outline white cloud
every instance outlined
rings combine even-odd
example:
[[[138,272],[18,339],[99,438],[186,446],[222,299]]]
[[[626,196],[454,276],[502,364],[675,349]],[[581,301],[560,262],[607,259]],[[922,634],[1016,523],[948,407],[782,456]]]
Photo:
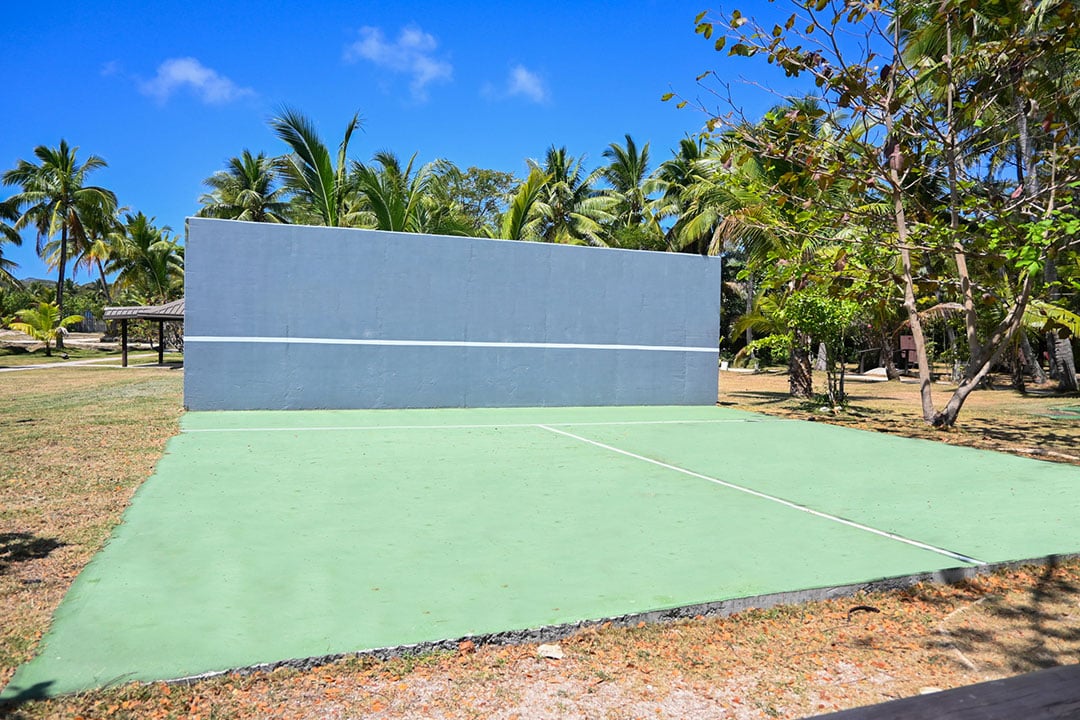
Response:
[[[426,89],[429,84],[436,81],[447,81],[452,78],[453,66],[447,61],[435,56],[438,45],[435,37],[415,26],[410,26],[401,30],[396,41],[390,43],[380,28],[365,26],[359,30],[360,39],[345,47],[344,58],[348,61],[367,60],[379,67],[411,76],[410,89],[415,100],[426,100]]]
[[[519,64],[514,66],[510,71],[507,86],[507,96],[520,96],[536,103],[545,103],[549,98],[549,94],[545,84],[540,76]]]
[[[140,82],[140,89],[143,94],[153,97],[163,104],[176,92],[185,88],[189,89],[206,104],[220,104],[254,94],[253,90],[239,86],[230,79],[205,66],[197,58],[186,57],[166,59],[157,69],[157,74],[152,80]]]

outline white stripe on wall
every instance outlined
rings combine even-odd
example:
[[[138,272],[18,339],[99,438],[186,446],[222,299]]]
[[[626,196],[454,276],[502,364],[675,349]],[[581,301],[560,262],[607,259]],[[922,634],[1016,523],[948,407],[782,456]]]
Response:
[[[184,343],[235,343],[339,345],[397,346],[422,347],[501,348],[560,349],[593,350],[628,350],[670,352],[718,353],[718,347],[607,344],[569,343],[453,341],[327,338],[219,336],[185,336]]]

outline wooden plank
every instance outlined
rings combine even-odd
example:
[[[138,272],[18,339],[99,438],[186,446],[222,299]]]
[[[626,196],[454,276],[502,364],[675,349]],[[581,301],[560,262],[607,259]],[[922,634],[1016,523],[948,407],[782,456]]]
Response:
[[[1048,669],[1011,678],[986,682],[945,691],[817,716],[817,720],[958,720],[1045,720],[1080,717],[1080,664]]]

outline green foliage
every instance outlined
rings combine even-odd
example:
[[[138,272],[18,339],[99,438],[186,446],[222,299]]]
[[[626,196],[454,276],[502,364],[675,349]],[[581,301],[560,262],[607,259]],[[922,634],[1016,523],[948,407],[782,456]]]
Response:
[[[116,208],[116,195],[102,187],[86,185],[86,176],[95,170],[106,167],[106,161],[92,154],[81,164],[77,158],[78,147],[71,147],[62,139],[58,147],[52,148],[42,145],[35,148],[36,163],[20,159],[14,168],[4,173],[1,179],[4,185],[20,187],[19,191],[5,202],[20,213],[11,228],[17,230],[33,226],[37,231],[39,255],[58,268],[58,280],[56,286],[56,301],[62,315],[64,304],[63,296],[66,265],[73,248],[77,256],[89,253],[95,236],[100,236]],[[57,234],[61,235],[59,245],[48,249],[48,239]]]
[[[1080,179],[1079,84],[1080,6],[1066,0],[1003,0],[991,3],[917,0],[893,5],[795,0],[785,25],[763,25],[737,12],[726,18],[697,20],[697,33],[727,38],[715,46],[730,58],[760,56],[788,76],[812,78],[819,92],[819,109],[780,108],[755,125],[719,116],[708,123],[731,147],[723,155],[728,175],[704,173],[692,200],[702,207],[731,207],[712,237],[729,235],[772,249],[754,254],[795,263],[795,273],[757,263],[768,292],[787,293],[778,308],[812,288],[861,304],[884,337],[900,306],[915,331],[923,308],[951,304],[960,308],[966,350],[967,364],[961,386],[943,411],[935,410],[928,391],[922,394],[925,418],[935,424],[952,425],[966,395],[980,382],[1020,326],[1026,304],[1072,286],[1072,274],[1055,279],[1055,264],[1068,267],[1076,253],[1075,188]],[[777,243],[785,237],[820,237],[849,246],[846,257],[830,266],[819,247],[798,257],[779,257]],[[794,317],[795,307],[775,320],[816,324],[827,317]],[[867,38],[858,46],[842,41],[848,34]],[[882,258],[864,250],[873,244],[885,250]]]
[[[0,202],[0,289],[6,286],[15,286],[19,284],[12,271],[16,265],[13,261],[3,257],[4,244],[21,245],[22,237],[12,224],[19,218],[18,208],[11,201]]]
[[[289,146],[291,153],[282,159],[282,168],[285,184],[307,215],[316,217],[326,226],[353,226],[355,222],[348,212],[349,187],[347,179],[348,148],[352,134],[361,125],[358,112],[347,125],[334,162],[330,152],[319,136],[311,120],[296,110],[284,107],[278,116],[270,120],[270,126],[278,137]]]
[[[543,219],[551,212],[543,200],[550,176],[537,167],[533,167],[529,175],[512,196],[509,204],[500,221],[500,237],[505,239],[520,240],[539,239]]]
[[[45,343],[45,356],[51,356],[51,346],[68,325],[80,322],[83,318],[79,315],[61,317],[58,305],[50,302],[39,302],[36,308],[27,308],[17,312],[18,321],[11,323],[11,328]]]
[[[179,297],[183,292],[184,262],[184,248],[171,235],[171,230],[167,225],[159,228],[154,224],[154,219],[139,213],[125,215],[125,220],[120,229],[114,232],[113,237],[117,250],[108,267],[109,271],[118,273],[115,283],[120,289],[126,302],[134,304],[160,304]]]
[[[806,290],[792,294],[779,312],[786,324],[825,344],[835,358],[844,341],[850,334],[861,313],[861,309],[858,303],[848,299],[832,297],[820,291]]]
[[[476,167],[470,167],[463,171],[448,161],[439,161],[435,165],[438,182],[436,190],[441,202],[466,221],[471,228],[470,235],[481,235],[492,232],[498,227],[501,216],[508,206],[509,199],[518,182],[511,173]]]
[[[614,204],[614,200],[597,192],[594,186],[602,171],[585,172],[583,159],[570,156],[565,147],[557,148],[553,146],[548,149],[542,164],[529,160],[530,170],[539,170],[547,179],[534,206],[536,230],[541,241],[574,244],[585,244],[605,246],[605,226],[614,220],[610,211]]]
[[[427,164],[414,171],[415,154],[403,169],[397,156],[388,152],[376,153],[373,164],[369,165],[354,162],[349,177],[349,184],[355,194],[354,204],[358,225],[382,230],[450,235],[468,235],[473,229],[468,219],[454,212],[453,205],[441,198],[441,178],[434,172],[435,164]]]
[[[202,206],[197,216],[256,222],[287,223],[289,205],[285,199],[286,190],[278,186],[279,176],[278,169],[279,161],[268,157],[263,152],[255,155],[245,148],[240,156],[229,159],[225,170],[217,171],[202,183],[212,190],[198,199]]]

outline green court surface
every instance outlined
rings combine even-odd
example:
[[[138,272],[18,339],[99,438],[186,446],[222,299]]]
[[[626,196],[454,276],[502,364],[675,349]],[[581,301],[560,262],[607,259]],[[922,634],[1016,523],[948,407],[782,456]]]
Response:
[[[132,680],[170,679],[267,663],[561,624],[802,589],[827,588],[950,568],[1080,551],[1080,469],[1066,465],[712,407],[587,408],[190,413],[105,547],[78,578],[59,608],[38,657],[18,670],[3,697],[57,694]]]

